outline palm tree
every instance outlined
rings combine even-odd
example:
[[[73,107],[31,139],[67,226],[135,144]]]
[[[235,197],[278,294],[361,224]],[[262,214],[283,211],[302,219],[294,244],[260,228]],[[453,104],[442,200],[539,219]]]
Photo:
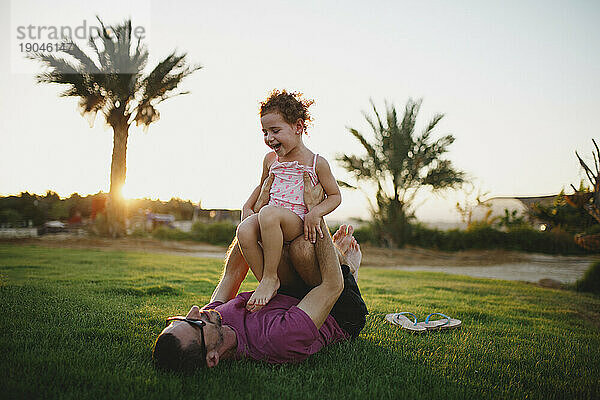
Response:
[[[415,101],[408,99],[402,119],[398,120],[398,114],[394,106],[386,103],[385,122],[371,99],[371,104],[375,118],[363,113],[374,134],[375,143],[369,143],[363,134],[352,128],[347,129],[360,142],[366,151],[363,156],[341,154],[337,158],[338,162],[353,175],[358,182],[364,181],[373,183],[377,189],[376,194],[376,204],[370,203],[375,231],[380,241],[389,246],[402,246],[406,241],[410,232],[409,221],[414,218],[413,205],[416,194],[421,189],[428,186],[435,191],[458,186],[465,181],[465,173],[455,169],[450,161],[441,158],[455,139],[451,134],[434,141],[430,138],[434,129],[444,114],[436,114],[419,136],[415,135],[416,120],[422,100]],[[344,186],[355,187],[342,182]]]
[[[79,109],[83,117],[87,117],[91,127],[99,110],[104,115],[105,123],[113,128],[113,147],[110,180],[110,199],[108,208],[109,234],[114,237],[123,235],[125,226],[125,204],[122,195],[122,188],[125,182],[127,145],[130,125],[134,122],[146,130],[150,124],[158,120],[160,115],[156,108],[157,104],[168,98],[188,92],[174,92],[183,79],[202,67],[187,64],[185,53],[177,55],[174,51],[163,60],[147,75],[143,74],[148,58],[148,50],[141,42],[140,38],[132,40],[132,29],[131,20],[126,20],[123,24],[107,27],[98,17],[101,27],[101,35],[88,39],[89,55],[73,42],[66,43],[60,53],[36,53],[30,57],[47,66],[46,71],[37,75],[36,79],[38,83],[53,83],[66,85],[67,89],[60,96],[80,97]]]

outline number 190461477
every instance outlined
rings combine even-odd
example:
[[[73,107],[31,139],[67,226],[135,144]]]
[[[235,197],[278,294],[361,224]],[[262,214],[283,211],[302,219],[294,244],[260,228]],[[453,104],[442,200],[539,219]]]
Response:
[[[56,52],[67,51],[71,49],[73,45],[72,43],[55,43],[49,42],[45,43],[29,42],[19,43],[19,48],[21,52]]]

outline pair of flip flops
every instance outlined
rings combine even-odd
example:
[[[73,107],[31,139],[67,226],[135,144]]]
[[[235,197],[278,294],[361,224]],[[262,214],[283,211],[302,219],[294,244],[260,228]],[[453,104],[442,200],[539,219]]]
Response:
[[[410,312],[402,312],[398,313],[387,314],[385,319],[392,324],[399,326],[403,329],[415,333],[421,333],[433,330],[446,330],[461,328],[461,321],[447,316],[447,315],[439,313],[432,313],[427,316],[424,322],[418,322],[416,315]],[[444,318],[441,319],[430,321],[430,318],[435,315],[438,315]],[[407,315],[413,316],[414,320],[409,319]]]

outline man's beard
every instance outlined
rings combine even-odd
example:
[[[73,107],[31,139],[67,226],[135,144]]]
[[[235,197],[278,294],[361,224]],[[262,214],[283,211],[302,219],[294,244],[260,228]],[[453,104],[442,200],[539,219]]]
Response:
[[[215,314],[215,319],[216,321],[214,323],[217,329],[216,330],[218,334],[218,342],[216,346],[217,347],[221,346],[223,344],[224,340],[223,328],[222,323],[222,318],[219,312],[214,311],[216,312],[211,312],[214,316]]]
[[[224,335],[222,331],[222,327],[219,323],[219,329],[217,330],[219,337],[218,344],[217,346],[219,347],[223,344],[224,340]]]

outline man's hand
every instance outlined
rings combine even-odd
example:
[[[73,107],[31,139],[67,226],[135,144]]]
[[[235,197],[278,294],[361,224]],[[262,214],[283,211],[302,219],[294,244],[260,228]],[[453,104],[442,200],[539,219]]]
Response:
[[[257,200],[253,208],[254,213],[256,213],[263,207],[269,203],[270,195],[270,191],[272,184],[274,180],[274,174],[270,173],[263,183]]]
[[[254,212],[253,210],[249,208],[243,207],[242,210],[241,217],[241,221],[245,220],[248,217],[253,214],[254,214]]]
[[[304,202],[309,211],[315,206],[319,204],[324,198],[324,192],[322,187],[320,183],[314,186],[312,184],[309,174],[305,171],[303,175],[304,185]]]

